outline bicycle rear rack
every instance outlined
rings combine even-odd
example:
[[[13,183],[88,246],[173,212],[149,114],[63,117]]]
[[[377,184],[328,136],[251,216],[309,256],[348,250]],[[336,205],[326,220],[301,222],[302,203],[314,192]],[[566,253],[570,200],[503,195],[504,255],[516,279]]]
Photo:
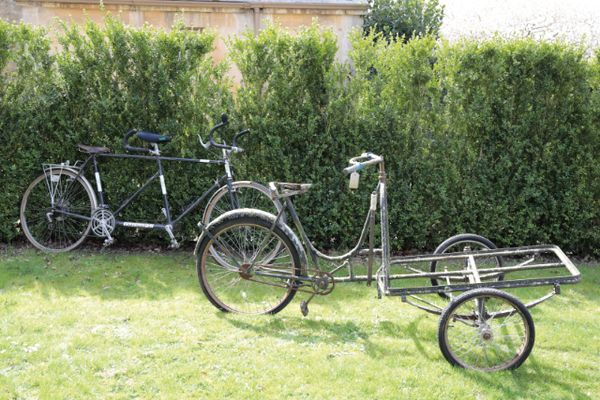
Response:
[[[54,163],[43,163],[42,166],[50,196],[51,207],[54,207],[57,193],[60,193],[61,189],[61,181],[60,177],[63,171],[67,170],[78,174],[81,169],[81,161],[76,161],[72,166],[69,161],[58,164]]]
[[[66,161],[59,164],[57,163],[42,163],[43,172],[46,174],[59,173],[66,169],[78,172],[81,168],[82,162],[81,160],[77,160],[74,164],[71,164],[69,160]]]

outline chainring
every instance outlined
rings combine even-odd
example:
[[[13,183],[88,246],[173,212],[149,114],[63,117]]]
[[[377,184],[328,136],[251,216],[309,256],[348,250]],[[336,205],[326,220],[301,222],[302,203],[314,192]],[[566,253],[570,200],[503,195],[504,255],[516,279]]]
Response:
[[[92,224],[92,231],[96,236],[101,237],[109,237],[113,231],[115,227],[116,223],[115,218],[112,212],[104,208],[99,208],[94,211],[91,218]]]

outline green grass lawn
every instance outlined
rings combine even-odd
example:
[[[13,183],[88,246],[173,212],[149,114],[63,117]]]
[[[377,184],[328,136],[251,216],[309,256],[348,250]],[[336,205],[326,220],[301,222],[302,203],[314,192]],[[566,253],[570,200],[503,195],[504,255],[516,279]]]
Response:
[[[501,399],[599,399],[600,391],[600,265],[580,265],[582,284],[562,287],[562,294],[532,310],[537,332],[535,348],[527,361],[517,371],[486,374],[450,367],[439,351],[436,335],[438,318],[408,306],[396,298],[376,299],[376,291],[361,284],[339,284],[331,295],[312,300],[309,317],[301,317],[298,303],[308,295],[301,294],[279,315],[252,317],[219,313],[200,293],[191,253],[115,253],[93,254],[80,251],[51,257],[34,251],[6,250],[0,254],[0,398],[87,399],[93,398],[300,399]],[[526,298],[538,290],[519,292]]]

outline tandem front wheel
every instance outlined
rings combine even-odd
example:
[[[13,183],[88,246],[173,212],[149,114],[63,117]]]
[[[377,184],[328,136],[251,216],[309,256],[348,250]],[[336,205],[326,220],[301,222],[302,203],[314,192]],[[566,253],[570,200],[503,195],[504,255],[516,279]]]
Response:
[[[535,332],[533,320],[529,311],[523,303],[514,296],[500,290],[488,288],[469,290],[454,298],[441,314],[438,331],[438,338],[440,349],[447,361],[453,365],[464,368],[487,372],[518,368],[528,357],[533,347],[535,339]]]

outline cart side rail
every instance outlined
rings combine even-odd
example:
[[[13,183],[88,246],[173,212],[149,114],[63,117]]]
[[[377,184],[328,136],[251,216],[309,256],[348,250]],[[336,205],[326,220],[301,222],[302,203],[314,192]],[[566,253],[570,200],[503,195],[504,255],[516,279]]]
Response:
[[[474,251],[448,254],[407,256],[392,258],[390,264],[396,268],[403,267],[407,272],[389,274],[386,280],[378,280],[380,290],[386,295],[405,296],[423,294],[458,292],[481,288],[490,288],[503,289],[542,286],[553,286],[558,289],[561,284],[571,284],[578,283],[581,278],[579,270],[558,246],[552,245],[538,245],[531,246]],[[491,274],[502,274],[506,276],[511,273],[525,271],[533,271],[559,268],[569,273],[558,276],[546,276],[518,279],[511,279],[477,282],[462,282],[436,286],[429,285],[423,286],[392,287],[385,284],[385,281],[407,280],[422,278],[436,278]],[[459,261],[464,260],[466,265],[481,258],[500,257],[516,257],[515,256],[530,258],[515,265],[499,267],[486,267],[473,269],[468,267],[462,270],[430,272],[411,267],[411,264],[438,262],[442,262],[446,260]],[[538,260],[538,258],[552,258],[552,260]]]

